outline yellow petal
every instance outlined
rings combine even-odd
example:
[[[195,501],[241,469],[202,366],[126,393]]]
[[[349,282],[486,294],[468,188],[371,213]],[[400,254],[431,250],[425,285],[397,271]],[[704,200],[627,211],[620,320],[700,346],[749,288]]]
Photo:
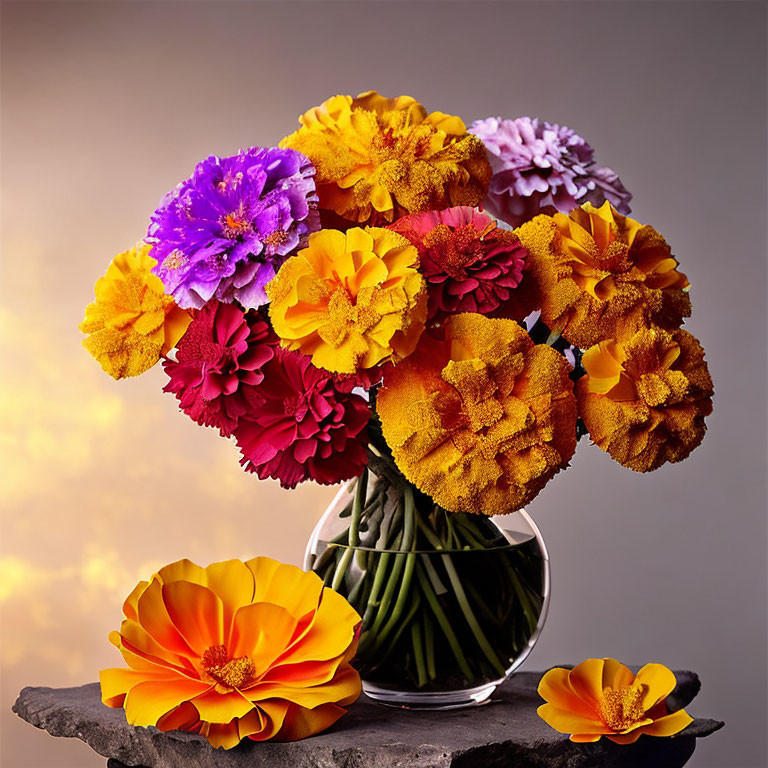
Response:
[[[591,743],[598,742],[601,738],[603,734],[571,734],[569,738],[571,742],[578,743]]]
[[[693,718],[684,710],[680,710],[660,718],[650,724],[644,726],[640,729],[642,733],[652,736],[661,737],[665,737],[673,735],[681,731],[693,722]]]
[[[245,563],[254,574],[255,588],[253,602],[269,602],[282,606],[297,619],[309,612],[316,609],[319,604],[323,587],[321,578],[311,572],[307,573],[294,566],[283,564],[265,557],[259,557]]]
[[[551,704],[543,704],[537,708],[538,715],[551,727],[560,732],[568,734],[595,735],[611,733],[610,729],[600,720],[586,718],[566,710],[561,709]]]
[[[239,721],[239,730],[241,737],[249,737],[254,740],[261,741],[273,738],[278,732],[282,726],[287,712],[291,705],[285,701],[277,699],[259,701],[258,707],[254,707],[252,711]]]
[[[559,668],[554,668],[545,673],[538,686],[538,693],[546,701],[561,709],[572,712],[588,719],[599,719],[593,707],[586,701],[576,694],[569,681],[570,670]]]
[[[128,724],[145,727],[156,724],[159,718],[184,702],[200,694],[210,686],[205,683],[184,678],[178,678],[173,681],[144,681],[132,687],[125,698],[124,707]]]
[[[622,734],[607,734],[607,738],[617,744],[624,745],[631,744],[637,741],[642,734],[640,730],[636,730]]]
[[[190,700],[199,714],[200,720],[211,723],[229,723],[234,718],[243,717],[253,709],[253,704],[235,690],[225,693],[220,693],[213,687]]]
[[[641,668],[635,678],[635,683],[647,686],[647,690],[643,698],[643,708],[647,711],[660,701],[666,698],[676,686],[676,677],[666,666],[656,663],[650,663]]]
[[[240,739],[237,722],[234,721],[226,724],[211,724],[206,735],[207,739],[214,748],[219,748],[230,749],[236,746],[240,743]]]
[[[332,703],[325,703],[313,709],[309,709],[294,705],[288,709],[283,725],[275,739],[281,741],[294,741],[309,737],[327,729],[346,713],[345,709]]]
[[[159,580],[154,579],[138,599],[137,608],[139,623],[162,647],[182,656],[194,655],[191,649],[171,620],[162,595],[162,586]]]
[[[254,687],[243,691],[243,695],[253,702],[260,703],[263,699],[274,698],[280,698],[304,707],[312,708],[327,702],[335,702],[342,705],[354,702],[359,696],[361,692],[361,684],[359,675],[354,668],[348,666],[342,670],[329,682],[318,686],[304,687],[299,683],[295,687],[278,683],[261,683]]]
[[[207,581],[206,570],[200,566],[185,558],[165,566],[158,571],[157,576],[162,584],[178,581],[186,581],[207,587]]]
[[[200,656],[209,648],[223,643],[223,606],[221,601],[209,588],[184,581],[165,583],[162,588],[163,599],[171,619],[190,647]]]
[[[223,605],[223,621],[226,640],[230,632],[233,618],[238,609],[252,602],[255,587],[253,572],[240,560],[230,560],[209,565],[205,570],[207,585],[219,598]]]
[[[574,691],[596,709],[603,691],[603,679],[604,659],[587,659],[572,669],[569,676],[569,680]]]
[[[298,621],[282,606],[269,603],[255,603],[239,608],[234,618],[230,646],[232,658],[245,656],[252,660],[259,675],[266,670],[273,661],[284,652],[293,637]]]
[[[99,677],[101,689],[101,699],[104,704],[113,708],[122,706],[125,696],[132,687],[140,683],[148,680],[173,682],[177,677],[171,673],[152,672],[144,670],[139,671],[125,668],[112,668],[99,671]]]
[[[614,659],[606,658],[604,664],[602,682],[602,689],[611,688],[616,689],[630,686],[635,678],[634,675],[628,667]]]

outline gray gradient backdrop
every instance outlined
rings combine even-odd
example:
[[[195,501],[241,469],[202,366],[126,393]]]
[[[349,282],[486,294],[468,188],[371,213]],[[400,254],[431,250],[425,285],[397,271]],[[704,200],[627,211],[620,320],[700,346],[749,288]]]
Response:
[[[653,660],[698,671],[704,685],[690,712],[727,720],[726,729],[702,744],[691,765],[716,768],[759,768],[766,765],[765,226],[765,4],[756,2],[524,2],[41,3],[3,4],[4,305],[40,340],[58,339],[80,377],[92,375],[74,329],[96,278],[112,255],[139,238],[158,198],[209,153],[230,154],[242,146],[275,143],[295,127],[297,115],[331,95],[376,89],[388,95],[411,94],[431,108],[461,115],[467,122],[479,117],[533,115],[570,125],[594,144],[600,161],[618,170],[634,196],[633,213],[665,234],[692,283],[693,317],[685,326],[703,342],[717,391],[707,438],[690,460],[643,477],[621,467],[584,440],[570,470],[555,479],[530,508],[552,549],[554,595],[548,625],[527,667],[533,669],[607,654],[634,664]],[[20,501],[5,518],[4,556],[17,585],[5,592],[3,691],[4,714],[20,685],[89,681],[103,664],[117,663],[104,635],[119,619],[119,594],[127,594],[148,550],[160,563],[192,552],[201,560],[263,552],[299,562],[304,541],[332,490],[301,490],[299,516],[274,519],[275,504],[294,504],[272,485],[242,477],[232,451],[201,493],[229,487],[226,503],[252,512],[215,512],[216,535],[192,544],[173,537],[211,523],[210,501],[192,493],[181,497],[185,524],[174,528],[158,509],[151,534],[120,524],[86,497],[102,470],[82,462],[69,474],[65,491],[54,490],[51,472],[70,457],[63,452],[27,468],[35,479],[35,505]],[[26,623],[30,612],[12,601],[36,566],[43,573],[54,555],[63,575],[80,539],[98,534],[130,575],[115,581],[113,597],[79,601],[77,591],[37,594],[36,610],[78,609],[85,618],[60,629],[53,620]],[[161,432],[180,478],[197,475],[216,436],[174,413],[173,401],[159,394],[162,377],[116,387],[105,377],[92,385],[135,407],[163,408]],[[102,767],[104,762],[74,742],[58,742],[4,716],[2,768]],[[138,453],[156,450],[149,429],[130,444],[116,428],[109,456],[114,472],[131,465]],[[141,482],[132,485],[139,510],[177,481],[153,474],[151,461]],[[54,385],[39,398],[53,418],[70,407]],[[36,543],[63,520],[58,547]],[[3,371],[34,387],[27,369]],[[223,535],[249,551],[225,551]],[[96,649],[68,667],[78,648]],[[34,260],[37,282],[24,279]]]

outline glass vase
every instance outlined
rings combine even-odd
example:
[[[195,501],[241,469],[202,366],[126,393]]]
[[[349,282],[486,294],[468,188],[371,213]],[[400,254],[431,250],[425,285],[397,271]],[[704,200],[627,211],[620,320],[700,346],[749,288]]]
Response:
[[[523,510],[497,518],[447,512],[407,482],[391,463],[375,475],[366,473],[342,487],[316,526],[306,547],[305,568],[315,570],[325,583],[344,595],[364,619],[355,665],[361,675],[365,694],[382,703],[413,708],[454,708],[480,704],[527,658],[541,631],[548,607],[550,575],[548,553],[538,528]]]

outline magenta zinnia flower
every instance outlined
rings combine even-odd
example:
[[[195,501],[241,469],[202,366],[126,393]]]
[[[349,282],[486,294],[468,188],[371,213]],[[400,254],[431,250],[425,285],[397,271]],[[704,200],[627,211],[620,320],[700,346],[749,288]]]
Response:
[[[182,308],[200,308],[213,297],[225,302],[237,301],[246,308],[254,308],[268,302],[264,289],[288,255],[305,242],[309,234],[319,229],[313,165],[301,154],[289,149],[255,147],[226,158],[211,156],[198,164],[192,176],[166,195],[153,215],[146,240],[154,245],[152,255],[159,262],[152,271],[161,278],[166,290]]]
[[[492,218],[469,207],[455,207],[446,210],[409,215],[394,222],[389,227],[406,237],[416,246],[419,253],[420,270],[428,283],[428,310],[430,318],[463,312],[489,314],[509,300],[511,291],[521,282],[527,252],[513,232],[498,228]]]
[[[607,200],[621,213],[629,214],[631,195],[611,169],[597,165],[594,160],[594,150],[584,139],[569,128],[527,117],[522,117],[515,120],[492,118],[477,121],[468,129],[486,145],[493,173],[488,194],[482,205],[494,215],[515,227],[541,213],[568,212],[587,201],[599,207]]]
[[[273,358],[276,341],[267,322],[255,311],[243,312],[237,305],[223,303],[213,300],[198,312],[177,346],[177,361],[169,360],[164,363],[164,369],[171,379],[163,390],[175,394],[180,403],[180,408],[200,425],[217,427],[223,436],[231,435],[239,420],[250,408],[246,393],[262,382],[264,365]]]
[[[269,477],[278,479],[283,487],[291,488],[308,478],[322,484],[333,484],[359,475],[366,463],[366,427],[369,417],[368,403],[361,397],[350,391],[355,382],[337,382],[332,373],[313,366],[309,357],[298,352],[277,348],[275,357],[264,368],[265,377],[259,387],[249,393],[250,405],[248,415],[240,419],[234,434],[243,456],[241,462],[248,471],[255,472],[262,479]]]

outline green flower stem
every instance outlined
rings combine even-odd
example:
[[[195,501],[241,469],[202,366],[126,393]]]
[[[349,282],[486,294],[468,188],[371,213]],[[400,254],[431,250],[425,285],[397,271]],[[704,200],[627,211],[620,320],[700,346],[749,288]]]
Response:
[[[411,623],[411,637],[417,673],[417,687],[421,688],[427,683],[427,674],[425,664],[424,651],[421,626],[420,622],[417,620]]]
[[[417,578],[423,593],[443,632],[456,659],[458,665],[467,680],[471,681],[473,676],[456,636],[430,584],[429,580],[421,568],[417,567],[416,572]]]
[[[516,594],[519,600],[528,625],[531,632],[535,631],[538,621],[537,616],[530,602],[525,589],[512,565],[507,558],[503,558],[504,566],[509,576]]]
[[[459,577],[450,555],[444,553],[441,557],[455,595],[464,616],[481,649],[488,660],[501,676],[506,675],[506,670],[481,628],[473,611],[467,599]],[[439,547],[439,541],[432,531],[419,520],[420,526],[424,534],[436,549]]]
[[[422,617],[424,624],[424,632],[426,656],[427,675],[430,680],[434,680],[436,676],[434,636],[434,626],[431,617],[427,612],[423,612]]]
[[[367,485],[368,471],[366,467],[362,473],[357,482],[353,504],[348,539],[349,546],[344,552],[331,584],[333,590],[338,591],[341,586],[348,567],[354,553],[353,547],[358,544],[358,529],[361,513],[365,503],[365,498]]]
[[[386,592],[382,602],[382,607],[374,622],[373,633],[377,635],[376,644],[382,643],[397,624],[400,619],[410,592],[413,572],[416,560],[415,545],[416,541],[415,530],[415,508],[412,488],[408,485],[405,489],[404,500],[404,516],[403,549],[412,550],[405,555],[396,554],[396,558],[406,558],[399,592],[390,616],[379,633],[376,632],[378,623],[380,624],[386,614]]]
[[[397,629],[386,649],[377,657],[379,665],[383,664],[397,645],[404,631],[409,625],[412,620],[421,607],[422,603],[422,599],[418,590],[414,590],[412,604],[408,612]]]

